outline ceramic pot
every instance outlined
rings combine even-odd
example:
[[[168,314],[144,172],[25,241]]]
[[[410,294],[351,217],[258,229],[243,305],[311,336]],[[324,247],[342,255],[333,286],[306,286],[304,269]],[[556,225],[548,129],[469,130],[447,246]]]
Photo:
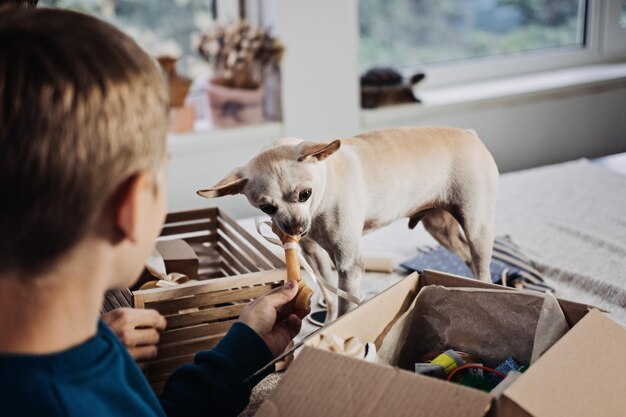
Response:
[[[213,125],[217,127],[229,127],[241,125],[260,123],[264,121],[263,112],[263,88],[253,89],[255,90],[231,88],[210,82],[208,88],[208,93]]]

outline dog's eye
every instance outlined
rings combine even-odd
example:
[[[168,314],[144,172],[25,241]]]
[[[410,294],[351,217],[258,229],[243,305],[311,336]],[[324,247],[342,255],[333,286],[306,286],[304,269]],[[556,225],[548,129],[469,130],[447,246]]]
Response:
[[[307,189],[299,193],[299,197],[298,201],[302,203],[302,202],[306,202],[310,197],[312,193],[312,191],[311,189]]]
[[[266,205],[261,205],[259,208],[265,213],[271,215],[275,214],[277,210],[277,207],[269,204],[264,204]]]

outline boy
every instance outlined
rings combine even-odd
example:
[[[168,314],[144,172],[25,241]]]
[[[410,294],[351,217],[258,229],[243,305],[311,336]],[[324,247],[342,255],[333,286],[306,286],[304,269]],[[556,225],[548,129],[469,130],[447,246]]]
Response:
[[[142,369],[145,365],[145,361],[152,359],[157,355],[157,345],[159,338],[159,332],[165,329],[166,324],[165,320],[156,310],[148,309],[119,308],[105,313],[101,316],[102,321],[109,326],[114,333],[119,337],[121,342],[125,345],[133,358]],[[0,10],[4,7],[36,8],[38,4],[38,0],[0,0]]]
[[[108,327],[97,319],[105,290],[129,286],[139,274],[163,223],[165,212],[164,164],[167,123],[166,89],[157,66],[131,39],[102,21],[81,14],[57,10],[10,10],[0,12],[0,193],[3,197],[0,207],[0,403],[5,416],[155,416],[236,415],[246,406],[252,386],[266,374],[249,377],[283,350],[300,329],[302,317],[308,312],[291,312],[285,304],[294,297],[298,289],[288,284],[251,303],[214,350],[197,353],[194,364],[181,367],[168,380],[160,400],[155,396],[132,359]]]

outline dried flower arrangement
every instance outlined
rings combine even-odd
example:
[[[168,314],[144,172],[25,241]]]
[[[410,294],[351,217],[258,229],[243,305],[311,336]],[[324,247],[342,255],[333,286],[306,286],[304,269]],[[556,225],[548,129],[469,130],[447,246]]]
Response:
[[[263,81],[264,69],[271,65],[278,65],[284,52],[284,46],[280,41],[270,34],[269,30],[253,27],[245,21],[241,21],[228,26],[216,25],[210,31],[201,35],[197,48],[199,53],[212,65],[214,72],[213,83],[231,88],[246,89],[256,89],[260,87]]]

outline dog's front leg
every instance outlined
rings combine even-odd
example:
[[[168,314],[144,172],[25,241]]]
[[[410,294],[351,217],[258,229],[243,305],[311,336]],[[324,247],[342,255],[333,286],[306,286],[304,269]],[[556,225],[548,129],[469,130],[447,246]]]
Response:
[[[363,272],[363,267],[359,245],[352,243],[360,240],[357,238],[350,242],[343,242],[336,248],[333,257],[339,278],[338,282],[339,288],[359,298],[360,298],[361,279]],[[338,303],[338,315],[340,316],[357,306],[340,297]]]
[[[304,255],[316,274],[323,280],[332,285],[337,285],[337,277],[332,269],[331,260],[328,253],[316,242],[312,239],[308,237],[304,237],[300,242]],[[327,316],[326,322],[332,321],[337,318],[337,297],[333,294],[327,291],[326,294],[329,299],[327,300],[328,306],[328,311],[332,313]]]

